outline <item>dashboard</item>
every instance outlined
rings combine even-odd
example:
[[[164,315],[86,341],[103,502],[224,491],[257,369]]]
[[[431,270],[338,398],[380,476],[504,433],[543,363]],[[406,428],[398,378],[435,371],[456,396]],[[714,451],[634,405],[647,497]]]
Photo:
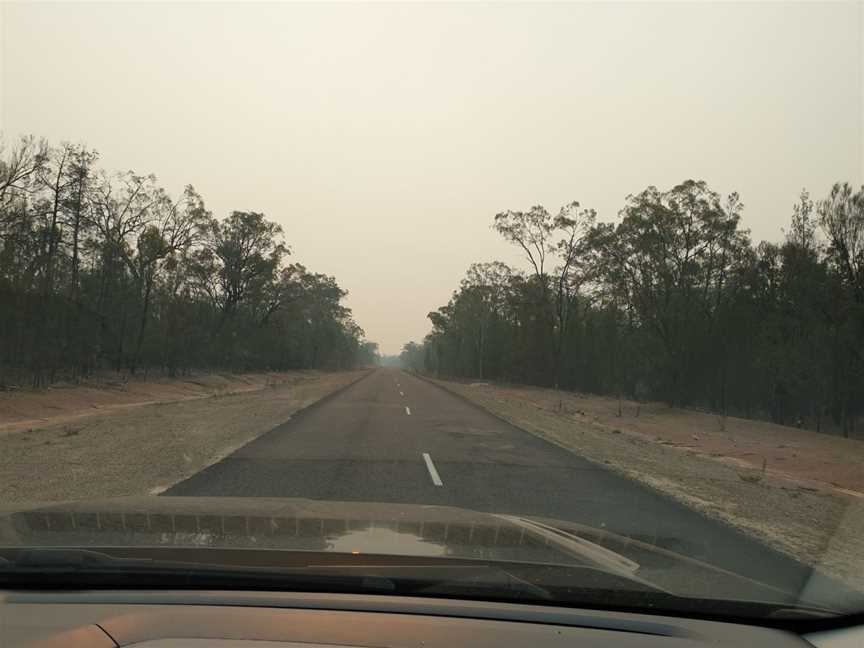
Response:
[[[614,646],[644,648],[664,646],[691,648],[710,646],[840,648],[864,645],[861,629],[825,632],[803,637],[787,630],[722,622],[617,612],[458,600],[378,596],[244,592],[158,591],[82,591],[46,592],[0,592],[0,646],[34,646],[42,648],[115,648],[122,645],[140,648],[330,648],[334,647],[429,648],[505,648],[511,646],[547,648]]]

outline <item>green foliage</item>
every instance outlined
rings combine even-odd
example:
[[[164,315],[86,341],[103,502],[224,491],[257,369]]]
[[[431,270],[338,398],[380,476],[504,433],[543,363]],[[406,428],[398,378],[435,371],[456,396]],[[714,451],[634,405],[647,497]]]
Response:
[[[173,375],[195,369],[232,369],[340,368],[376,362],[378,348],[363,339],[363,333],[341,302],[346,294],[332,277],[309,272],[299,264],[285,265],[290,249],[283,243],[281,228],[260,213],[235,211],[222,221],[213,217],[194,188],[188,185],[177,200],[170,197],[152,175],[108,174],[96,168],[98,155],[82,146],[64,145],[52,147],[30,136],[0,154],[0,355],[0,383],[29,381],[38,387],[64,375],[80,376],[105,367],[134,372],[156,370]]]
[[[429,314],[432,330],[421,345],[409,343],[401,354],[405,367],[446,375],[536,384],[707,408],[725,414],[765,417],[780,423],[834,429],[849,434],[864,411],[864,190],[856,192],[848,185],[835,185],[827,198],[814,205],[805,191],[793,208],[787,241],[782,245],[763,243],[754,248],[740,222],[743,207],[736,193],[724,199],[703,182],[689,180],[665,192],[652,187],[627,199],[618,224],[594,223],[594,213],[571,203],[555,219],[539,205],[526,212],[503,212],[495,217],[494,228],[523,251],[530,268],[528,275],[498,262],[473,265],[447,305]],[[559,264],[549,273],[550,258]],[[820,231],[828,244],[819,243]]]

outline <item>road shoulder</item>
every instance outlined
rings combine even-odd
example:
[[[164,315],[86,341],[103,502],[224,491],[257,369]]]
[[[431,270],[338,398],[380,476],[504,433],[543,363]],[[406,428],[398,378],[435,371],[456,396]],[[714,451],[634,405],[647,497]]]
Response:
[[[476,405],[512,425],[648,487],[706,516],[726,523],[808,565],[816,566],[856,587],[864,587],[864,559],[859,552],[860,538],[864,533],[864,498],[834,490],[814,488],[780,476],[759,473],[678,447],[670,447],[637,434],[628,434],[620,429],[591,424],[572,414],[579,406],[545,408],[527,394],[535,389],[504,388],[486,383],[469,383],[423,378]],[[567,394],[563,397],[578,399],[578,395]]]
[[[289,379],[262,385],[260,389],[228,393],[221,391],[190,399],[141,404],[131,407],[106,409],[92,414],[45,422],[42,426],[23,429],[0,436],[0,501],[6,503],[26,501],[53,501],[157,494],[224,458],[245,444],[295,416],[304,409],[346,388],[370,373],[367,369],[331,372],[298,372]]]

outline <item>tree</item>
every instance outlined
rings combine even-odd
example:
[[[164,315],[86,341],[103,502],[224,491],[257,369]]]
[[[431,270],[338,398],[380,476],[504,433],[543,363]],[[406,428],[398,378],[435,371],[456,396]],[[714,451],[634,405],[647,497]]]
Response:
[[[828,198],[822,201],[819,206],[820,223],[829,241],[829,257],[858,302],[864,304],[864,186],[856,194],[849,183],[837,183],[833,187]]]
[[[811,250],[815,248],[816,242],[816,220],[814,217],[814,204],[809,195],[806,189],[802,189],[799,198],[799,202],[794,205],[790,231],[787,235],[787,240],[791,243],[805,250]]]
[[[553,231],[559,233],[560,239],[552,249],[557,253],[561,264],[556,271],[555,311],[557,319],[555,359],[555,387],[560,385],[565,346],[572,316],[578,307],[577,298],[582,284],[587,278],[590,271],[585,262],[588,258],[586,246],[589,234],[596,220],[596,212],[592,209],[580,209],[579,203],[574,201],[561,209],[553,222]]]
[[[473,339],[473,354],[476,360],[477,374],[482,380],[484,376],[484,369],[487,364],[489,330],[501,316],[508,285],[514,271],[505,264],[500,262],[486,263],[472,264],[462,282],[457,309],[461,307],[469,311],[468,317],[474,324],[471,328],[470,334]]]
[[[217,282],[213,294],[219,305],[225,319],[230,318],[244,301],[260,296],[268,282],[272,280],[282,258],[291,252],[279,239],[282,233],[281,227],[275,223],[267,221],[262,213],[234,211],[224,223],[212,219],[206,229],[208,250],[217,261]]]
[[[205,208],[203,200],[191,185],[187,185],[181,198],[175,202],[163,191],[159,192],[151,206],[152,222],[144,228],[137,240],[137,255],[127,258],[129,268],[137,283],[141,306],[137,339],[130,366],[131,373],[135,373],[143,344],[154,285],[163,266],[168,262],[176,263],[176,256],[190,249],[202,236],[205,228],[212,218]]]
[[[61,226],[69,233],[69,278],[66,296],[65,330],[62,355],[62,363],[73,366],[73,372],[78,371],[85,362],[89,352],[84,348],[83,335],[79,328],[81,321],[81,311],[82,305],[79,298],[82,242],[90,235],[90,220],[86,217],[91,207],[91,182],[95,174],[95,165],[98,159],[96,152],[81,145],[70,147],[68,163],[65,167],[64,184],[66,188],[65,201],[61,215]]]
[[[595,222],[594,213],[570,204],[555,219],[539,206],[527,213],[509,212],[497,215],[494,227],[523,250],[531,271],[526,275],[495,262],[472,265],[447,304],[429,313],[432,329],[422,343],[407,347],[402,359],[423,370],[447,375],[547,384],[600,393],[664,399],[674,404],[704,407],[725,416],[728,412],[853,435],[864,404],[864,315],[860,298],[862,197],[847,185],[837,185],[825,200],[813,202],[805,189],[793,206],[785,242],[752,244],[740,224],[744,206],[735,192],[723,199],[703,182],[686,181],[666,192],[650,187],[626,201],[619,224]],[[546,354],[553,339],[555,355]]]
[[[835,344],[838,349],[837,372],[834,394],[833,416],[839,419],[844,434],[849,436],[855,421],[862,410],[864,399],[864,319],[864,186],[856,193],[849,183],[837,183],[832,188],[828,197],[819,203],[819,218],[821,227],[828,239],[828,263],[838,282],[829,316],[833,326]]]
[[[573,298],[582,280],[580,258],[587,234],[596,217],[596,211],[583,208],[575,201],[562,207],[555,217],[539,204],[526,212],[508,211],[495,214],[493,227],[496,231],[523,251],[533,270],[532,284],[537,288],[534,300],[537,316],[533,318],[530,344],[540,365],[545,365],[550,358],[554,364],[552,379],[555,385],[559,384],[563,353]],[[551,278],[547,272],[547,261],[551,256],[560,259],[560,265],[556,270],[557,277]],[[554,292],[554,300],[550,300],[549,292]]]
[[[195,369],[338,368],[376,361],[376,350],[342,302],[346,295],[333,277],[313,273],[298,264],[283,265],[288,252],[280,227],[256,212],[235,212],[220,221],[207,211],[202,197],[189,185],[178,198],[170,196],[151,175],[107,172],[96,168],[98,155],[83,145],[62,144],[56,148],[29,136],[0,153],[0,310],[0,383],[28,381],[37,387],[52,382],[59,373],[72,380],[109,366],[118,372],[161,370],[170,375]]]
[[[645,326],[656,339],[665,359],[666,397],[671,403],[684,404],[687,400],[686,386],[694,361],[694,337],[699,329],[712,325],[726,278],[748,244],[746,233],[738,229],[740,205],[734,193],[723,209],[719,195],[709,189],[704,182],[686,181],[666,193],[650,187],[636,196],[630,196],[622,212],[622,222],[616,227],[603,225],[593,230],[587,243],[593,251],[599,279],[615,294],[620,295],[641,326]]]
[[[413,341],[404,344],[400,356],[400,360],[403,367],[413,371],[421,371],[424,369],[423,354],[423,350],[422,346]]]
[[[32,136],[25,136],[20,138],[16,144],[0,163],[0,209],[5,216],[15,212],[9,210],[11,204],[26,197],[34,190],[33,181],[43,168],[49,155],[48,143],[44,140],[38,140]],[[0,155],[4,150],[0,145]]]

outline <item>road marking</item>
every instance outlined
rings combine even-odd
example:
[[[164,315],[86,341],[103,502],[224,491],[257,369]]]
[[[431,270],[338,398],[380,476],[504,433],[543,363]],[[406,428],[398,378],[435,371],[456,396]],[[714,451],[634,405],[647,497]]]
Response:
[[[411,415],[411,411],[409,407],[407,405],[405,408],[406,414],[410,416]]]
[[[401,394],[399,395],[404,397],[404,393],[402,391],[398,392]]]
[[[432,481],[435,486],[443,486],[443,483],[433,462],[430,455],[427,453],[423,453],[423,457],[425,462]]]

